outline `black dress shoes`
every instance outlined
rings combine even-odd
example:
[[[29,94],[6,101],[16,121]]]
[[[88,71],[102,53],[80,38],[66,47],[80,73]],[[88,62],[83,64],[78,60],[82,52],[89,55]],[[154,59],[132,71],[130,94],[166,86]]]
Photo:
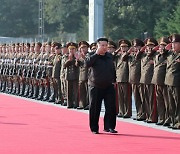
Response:
[[[78,109],[80,110],[85,108],[81,107],[77,107],[77,109]]]
[[[115,130],[110,128],[111,129],[104,129],[105,132],[116,133],[117,133],[119,132]]]
[[[99,134],[99,132],[97,131],[90,131],[94,134]]]
[[[117,117],[123,117],[123,115],[122,114],[118,114]]]

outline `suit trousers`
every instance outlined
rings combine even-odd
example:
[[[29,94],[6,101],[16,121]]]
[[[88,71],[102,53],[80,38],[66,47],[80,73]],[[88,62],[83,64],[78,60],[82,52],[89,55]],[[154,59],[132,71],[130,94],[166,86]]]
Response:
[[[99,118],[101,109],[102,101],[104,100],[105,109],[104,122],[104,129],[108,129],[110,128],[115,129],[116,123],[116,111],[115,94],[115,90],[113,85],[111,85],[108,87],[104,89],[88,85],[89,93],[89,101],[90,105],[89,114],[89,122],[91,131],[99,131]]]
[[[119,110],[119,114],[125,117],[131,117],[132,115],[132,92],[131,85],[129,83],[125,82],[124,83],[122,82],[118,82],[118,98]]]
[[[172,121],[173,127],[180,128],[180,87],[170,86],[168,86],[168,90],[169,104],[169,108],[170,116]]]

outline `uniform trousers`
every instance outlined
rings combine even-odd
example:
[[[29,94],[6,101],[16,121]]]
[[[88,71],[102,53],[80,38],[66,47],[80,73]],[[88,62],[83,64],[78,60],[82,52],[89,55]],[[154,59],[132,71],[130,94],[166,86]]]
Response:
[[[142,84],[138,83],[139,84],[132,84],[132,89],[135,101],[136,110],[137,114],[137,119],[140,119],[145,120],[145,113],[144,104],[142,103],[144,103],[141,99],[141,90]]]
[[[169,110],[168,95],[167,86],[163,85],[155,85],[156,89],[156,93],[157,109],[158,119],[158,123],[170,123]]]
[[[173,126],[173,127],[180,128],[180,87],[170,86],[168,86],[168,90],[169,104],[169,110]]]

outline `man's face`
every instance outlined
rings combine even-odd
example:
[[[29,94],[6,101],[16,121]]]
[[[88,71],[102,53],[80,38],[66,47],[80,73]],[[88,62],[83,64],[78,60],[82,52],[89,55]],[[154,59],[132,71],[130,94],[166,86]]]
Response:
[[[68,53],[68,48],[67,47],[63,47],[61,50],[63,55]]]
[[[134,46],[133,49],[133,50],[136,54],[141,48],[141,46]]]
[[[45,50],[46,52],[50,52],[51,48],[51,46],[50,45],[46,45]]]
[[[149,45],[147,45],[147,50],[146,50],[149,55],[153,50],[152,50],[155,46],[151,44]]]
[[[103,55],[104,54],[108,51],[107,50],[108,42],[106,41],[100,41],[97,43],[98,49],[100,49]]]
[[[35,52],[40,52],[40,47],[37,43],[35,46]]]
[[[80,52],[85,53],[83,54],[87,54],[88,50],[88,47],[86,46],[84,46],[80,48]]]
[[[159,46],[159,51],[160,53],[164,53],[165,49],[164,51],[165,48],[165,45],[161,44]]]
[[[120,47],[122,52],[127,52],[129,48],[130,47],[124,46],[122,46]]]
[[[176,52],[180,52],[180,42],[176,42],[172,43],[172,50]]]
[[[112,47],[108,47],[107,50],[110,54],[111,53],[115,52],[116,49]]]
[[[76,48],[72,48],[68,49],[70,54],[74,55],[76,51]]]

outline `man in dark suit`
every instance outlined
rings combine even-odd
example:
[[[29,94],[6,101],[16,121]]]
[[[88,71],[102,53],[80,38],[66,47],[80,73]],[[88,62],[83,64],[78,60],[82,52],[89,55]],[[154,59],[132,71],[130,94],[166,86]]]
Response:
[[[169,126],[170,122],[169,111],[167,87],[164,83],[166,73],[167,59],[167,58],[169,54],[165,47],[168,43],[170,43],[168,38],[164,37],[162,37],[159,42],[158,50],[158,53],[155,58],[154,63],[154,72],[152,80],[152,83],[155,84],[156,96],[157,106],[158,122],[155,124],[160,125]]]
[[[141,50],[144,45],[144,42],[139,39],[134,39],[132,42],[133,47],[133,51],[130,53],[129,58],[129,82],[131,83],[132,87],[132,89],[134,97],[136,109],[137,114],[136,118],[133,119],[136,120],[140,121],[145,120],[144,102],[143,101],[141,98],[140,92],[140,88],[142,88],[142,84],[140,83],[141,71],[141,61],[143,53]]]
[[[97,50],[87,58],[86,63],[89,68],[88,84],[89,92],[90,110],[89,117],[90,129],[94,134],[98,134],[99,132],[99,119],[101,108],[102,100],[104,100],[105,107],[104,126],[104,131],[112,133],[118,133],[116,132],[118,131],[114,130],[116,125],[116,114],[115,95],[115,91],[114,87],[113,82],[115,82],[115,70],[113,61],[112,54],[108,53],[107,51],[108,39],[106,38],[99,38],[97,41]]]
[[[171,36],[172,50],[173,51],[169,57],[167,59],[167,65],[166,72],[165,83],[168,87],[169,106],[171,121],[172,119],[172,126],[169,127],[175,129],[180,129],[180,34],[175,34]]]

